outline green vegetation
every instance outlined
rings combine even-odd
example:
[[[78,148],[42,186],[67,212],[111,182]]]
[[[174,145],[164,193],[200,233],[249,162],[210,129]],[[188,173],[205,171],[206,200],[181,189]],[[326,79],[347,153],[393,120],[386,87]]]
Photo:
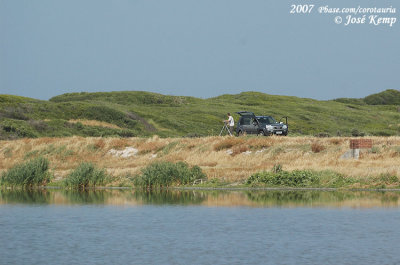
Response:
[[[71,188],[83,190],[89,188],[94,188],[98,185],[103,185],[107,176],[105,169],[98,169],[91,163],[83,162],[73,171],[68,175],[64,182],[64,186]]]
[[[348,98],[341,98],[335,99],[335,101],[344,103],[348,104],[363,105],[400,105],[400,91],[398,90],[393,89],[389,89],[379,93],[373,94],[370,95],[360,99]]]
[[[2,174],[0,181],[0,186],[11,187],[21,187],[25,189],[29,189],[42,186],[57,186],[62,185],[68,188],[82,191],[94,188],[97,186],[112,182],[122,187],[132,187],[132,183],[137,188],[149,190],[161,190],[170,187],[189,186],[196,185],[197,188],[230,188],[234,183],[235,187],[263,187],[286,188],[333,188],[356,189],[385,189],[400,188],[400,180],[398,176],[389,173],[376,176],[364,177],[350,177],[329,170],[323,171],[301,170],[285,171],[280,164],[275,164],[271,171],[264,171],[253,174],[242,184],[228,182],[221,178],[214,178],[208,179],[199,166],[189,167],[188,163],[180,162],[175,163],[169,162],[155,162],[142,169],[141,175],[133,177],[129,175],[125,177],[117,176],[112,177],[107,175],[105,169],[98,169],[91,163],[82,163],[75,169],[62,181],[50,182],[51,177],[48,171],[49,163],[47,159],[42,157],[38,157],[24,163],[18,164]],[[82,194],[78,196],[86,197],[88,194]],[[169,194],[161,194],[162,198]],[[96,199],[93,194],[93,199],[101,200],[101,198]],[[143,198],[148,195],[142,194]]]
[[[172,136],[195,136],[218,135],[221,128],[221,121],[226,118],[226,113],[244,110],[252,111],[260,115],[271,115],[278,120],[283,116],[289,116],[290,135],[297,135],[350,136],[356,132],[360,135],[400,135],[400,127],[397,122],[400,118],[400,113],[397,106],[400,102],[400,92],[396,90],[387,90],[380,93],[368,96],[362,99],[339,99],[328,101],[321,101],[303,98],[271,95],[255,92],[246,92],[235,95],[223,95],[213,98],[203,99],[190,97],[170,96],[147,92],[133,91],[128,92],[74,93],[61,95],[45,101],[6,95],[0,95],[0,139],[13,139],[27,137],[59,137],[76,135],[81,136],[113,136],[122,137],[158,135],[163,137]],[[71,120],[86,120],[111,123],[115,127],[110,127],[81,122],[71,122]],[[234,117],[237,122],[239,116],[235,114]]]
[[[14,187],[16,186],[20,187],[29,188],[36,186],[43,186],[47,184],[50,180],[50,175],[48,171],[49,166],[49,162],[46,158],[38,157],[27,162],[19,164],[13,167],[6,172],[2,174],[0,181],[1,181],[1,185]]]
[[[400,181],[397,176],[389,174],[384,174],[367,178],[350,177],[331,171],[316,171],[304,170],[284,171],[280,165],[275,165],[271,171],[264,171],[253,174],[246,180],[245,184],[254,187],[282,187],[305,188],[368,188],[375,189],[396,188],[400,188]]]
[[[400,91],[398,90],[390,89],[379,93],[370,95],[364,98],[365,103],[367,104],[372,105],[400,105]]]
[[[142,174],[134,179],[134,184],[138,187],[142,187],[150,189],[155,188],[161,188],[170,186],[175,185],[175,186],[191,184],[197,180],[206,179],[206,175],[202,171],[200,167],[194,166],[190,168],[188,164],[183,162],[174,163],[168,162],[158,162],[151,164],[142,170]]]
[[[319,185],[320,180],[319,176],[312,171],[304,170],[296,170],[291,172],[285,171],[271,172],[267,171],[256,173],[251,176],[247,179],[246,184],[255,185],[261,183],[270,186],[297,187],[311,187]]]

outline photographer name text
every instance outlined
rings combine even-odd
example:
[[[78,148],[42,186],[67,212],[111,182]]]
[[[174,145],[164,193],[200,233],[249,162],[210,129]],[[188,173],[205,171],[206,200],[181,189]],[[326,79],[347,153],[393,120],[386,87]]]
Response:
[[[367,24],[375,26],[387,26],[391,27],[396,24],[397,20],[396,13],[396,8],[392,6],[386,7],[344,7],[346,8],[331,7],[327,5],[317,7],[313,4],[299,4],[301,5],[291,4],[289,12],[291,14],[310,14],[314,12],[321,14],[336,15],[333,20],[335,24],[341,24],[345,26]]]

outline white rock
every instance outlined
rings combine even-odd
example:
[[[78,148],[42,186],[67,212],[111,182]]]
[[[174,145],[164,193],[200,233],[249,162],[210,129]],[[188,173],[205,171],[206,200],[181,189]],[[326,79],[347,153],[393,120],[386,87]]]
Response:
[[[230,155],[234,153],[233,152],[232,149],[228,149],[227,151],[226,149],[226,153]]]
[[[258,150],[254,153],[261,153],[265,151],[267,149],[263,148],[260,150]]]
[[[138,149],[131,147],[127,147],[123,150],[119,150],[111,149],[108,153],[114,156],[126,158],[137,155],[138,151]]]

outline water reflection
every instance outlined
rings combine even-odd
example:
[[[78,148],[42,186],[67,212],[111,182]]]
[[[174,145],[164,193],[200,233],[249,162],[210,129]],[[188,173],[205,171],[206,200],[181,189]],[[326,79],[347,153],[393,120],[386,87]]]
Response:
[[[92,191],[50,190],[35,190],[31,191],[17,190],[0,190],[0,191],[0,204],[57,204],[61,205],[80,204],[119,205],[201,205],[213,207],[219,206],[228,207],[242,206],[251,207],[351,207],[355,208],[384,207],[400,207],[400,201],[399,203],[400,192],[346,191],[303,191],[281,190],[255,191],[207,191],[181,190],[155,191],[127,190],[100,190]]]
[[[110,196],[112,196],[112,193],[107,192],[103,191],[90,190],[84,191],[78,191],[66,190],[61,192],[63,195],[69,203],[74,204],[105,204]]]
[[[169,190],[163,191],[144,191],[138,190],[133,192],[133,196],[132,196],[135,200],[144,204],[155,204],[159,205],[164,204],[177,204],[182,205],[197,204],[201,204],[207,196],[204,192],[186,191],[173,191]]]
[[[3,204],[10,204],[14,203],[27,204],[48,204],[50,200],[51,196],[51,193],[47,190],[44,189],[40,190],[1,190],[0,188],[0,203]]]
[[[292,191],[284,190],[286,191],[273,191],[251,192],[246,192],[249,200],[256,202],[265,206],[277,206],[296,207],[300,206],[311,207],[321,207],[325,206],[340,207],[399,207],[399,200],[400,192],[358,191]]]

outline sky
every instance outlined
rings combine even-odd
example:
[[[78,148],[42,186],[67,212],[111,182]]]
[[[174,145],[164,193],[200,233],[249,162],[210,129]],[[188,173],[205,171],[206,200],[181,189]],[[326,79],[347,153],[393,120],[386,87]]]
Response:
[[[248,91],[257,91],[269,94],[294,96],[326,100],[342,97],[359,98],[388,89],[400,89],[400,1],[394,0],[334,0],[330,1],[242,0],[13,0],[0,0],[0,94],[10,94],[46,100],[57,95],[74,92],[129,91],[149,91],[169,95],[191,96],[205,98]],[[368,15],[365,24],[346,24],[346,15],[340,14],[343,20],[341,24],[335,24],[336,14],[320,14],[317,9],[322,6],[341,8],[359,7],[396,8],[396,13],[378,15],[382,17],[393,17],[398,20],[391,26],[369,24]],[[311,14],[290,14],[293,5],[314,4]]]

